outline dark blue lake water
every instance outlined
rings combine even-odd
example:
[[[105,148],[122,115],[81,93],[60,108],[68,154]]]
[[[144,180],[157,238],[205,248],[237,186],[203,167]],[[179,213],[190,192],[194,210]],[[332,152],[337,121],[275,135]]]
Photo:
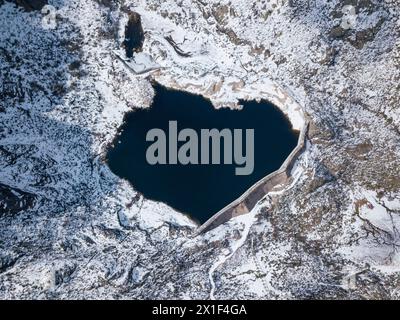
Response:
[[[237,198],[256,182],[279,168],[297,144],[298,138],[298,133],[293,131],[289,122],[280,110],[268,102],[241,102],[245,107],[241,110],[231,110],[227,108],[215,109],[210,102],[202,97],[178,91],[167,89],[159,85],[155,85],[156,95],[151,108],[136,110],[127,114],[124,123],[121,128],[121,135],[117,137],[107,155],[107,161],[112,171],[120,177],[128,180],[137,191],[143,194],[146,198],[166,203],[177,210],[188,214],[200,222],[204,222],[218,211]],[[189,128],[193,129],[200,134],[201,129],[243,129],[243,138],[247,129],[254,129],[254,172],[249,175],[236,175],[235,170],[238,166],[233,160],[233,164],[183,165],[179,164],[171,165],[150,165],[146,159],[146,151],[153,142],[146,141],[146,135],[152,128],[159,128],[164,130],[168,140],[169,121],[177,121],[178,130]],[[244,155],[246,148],[246,142],[244,138],[242,145]],[[178,148],[185,143],[180,141]]]

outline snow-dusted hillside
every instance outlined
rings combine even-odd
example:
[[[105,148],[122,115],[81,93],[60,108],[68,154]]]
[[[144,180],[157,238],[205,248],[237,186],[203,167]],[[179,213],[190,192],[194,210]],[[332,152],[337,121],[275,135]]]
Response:
[[[55,26],[48,23],[49,14],[24,5],[24,1],[0,1],[0,240],[0,298],[235,298],[400,298],[400,92],[400,12],[398,0],[295,1],[277,0],[248,1],[156,0],[139,1],[87,0],[48,0],[55,9]],[[283,191],[269,194],[250,214],[239,217],[203,235],[192,237],[197,226],[193,221],[163,204],[146,200],[127,183],[112,174],[103,160],[107,145],[112,142],[125,114],[135,108],[149,108],[153,94],[151,78],[167,86],[201,94],[211,99],[215,106],[228,105],[235,109],[239,99],[269,99],[285,112],[297,130],[304,125],[304,116],[311,120],[307,148],[293,169],[293,181]],[[124,56],[124,32],[130,11],[140,13],[145,36],[143,55],[150,56],[157,70],[136,76],[119,57]],[[357,13],[350,26],[345,25],[342,8],[351,4]]]

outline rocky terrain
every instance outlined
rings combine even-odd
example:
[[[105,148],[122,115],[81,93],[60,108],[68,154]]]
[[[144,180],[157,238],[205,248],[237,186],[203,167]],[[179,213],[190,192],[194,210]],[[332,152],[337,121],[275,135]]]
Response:
[[[0,1],[0,238],[0,298],[45,299],[77,298],[140,299],[400,299],[400,2],[396,0],[346,0],[342,1],[302,0],[217,1],[189,0],[96,0]],[[270,193],[248,214],[234,219],[207,233],[195,237],[196,223],[165,205],[146,200],[128,184],[111,173],[104,159],[107,147],[113,140],[126,113],[137,108],[150,107],[153,95],[151,79],[167,86],[205,95],[218,107],[225,105],[236,108],[240,99],[270,99],[286,113],[296,129],[302,128],[305,116],[310,122],[306,148],[293,169],[293,181],[282,191]],[[118,57],[125,56],[128,46],[133,55],[139,51],[151,57],[161,68],[138,76]],[[143,34],[129,42],[125,37],[125,31],[142,29]]]

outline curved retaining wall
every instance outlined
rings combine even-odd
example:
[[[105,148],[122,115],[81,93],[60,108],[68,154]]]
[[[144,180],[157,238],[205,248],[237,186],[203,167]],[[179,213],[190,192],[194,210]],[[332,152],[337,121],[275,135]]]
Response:
[[[249,213],[262,198],[275,187],[280,184],[285,184],[289,178],[293,167],[300,154],[304,151],[306,143],[306,137],[309,125],[307,120],[300,134],[298,144],[296,147],[278,170],[268,175],[259,181],[250,188],[241,196],[237,199],[218,212],[196,230],[195,236],[196,235],[209,231],[230,220],[231,218]]]

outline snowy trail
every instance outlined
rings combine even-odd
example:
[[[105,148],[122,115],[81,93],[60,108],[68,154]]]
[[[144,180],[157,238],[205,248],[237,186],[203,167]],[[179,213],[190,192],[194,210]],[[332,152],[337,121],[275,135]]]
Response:
[[[242,237],[230,248],[232,249],[230,254],[224,256],[220,256],[217,262],[213,264],[209,271],[209,278],[211,286],[210,299],[215,300],[214,294],[215,290],[215,283],[213,277],[213,275],[216,269],[223,264],[235,254],[238,249],[242,246],[247,238],[251,225],[254,223],[256,214],[258,207],[256,206],[249,214],[242,216],[238,219],[242,218],[243,222],[244,222],[245,226]]]
[[[215,271],[235,254],[240,247],[244,244],[248,236],[251,227],[255,221],[260,205],[256,205],[251,212],[245,215],[240,216],[235,219],[235,222],[241,222],[245,225],[244,229],[242,233],[242,237],[232,245],[231,249],[229,254],[220,256],[218,260],[212,265],[209,271],[209,279],[211,287],[210,294],[210,299],[215,301],[215,295],[214,297],[216,286],[215,287],[214,275]],[[263,199],[269,196],[274,195],[280,195],[286,192],[292,188],[299,180],[303,173],[302,167],[298,166],[293,171],[293,179],[292,183],[282,190],[269,192]],[[308,159],[305,159],[306,164]],[[263,201],[261,199],[260,203]]]

